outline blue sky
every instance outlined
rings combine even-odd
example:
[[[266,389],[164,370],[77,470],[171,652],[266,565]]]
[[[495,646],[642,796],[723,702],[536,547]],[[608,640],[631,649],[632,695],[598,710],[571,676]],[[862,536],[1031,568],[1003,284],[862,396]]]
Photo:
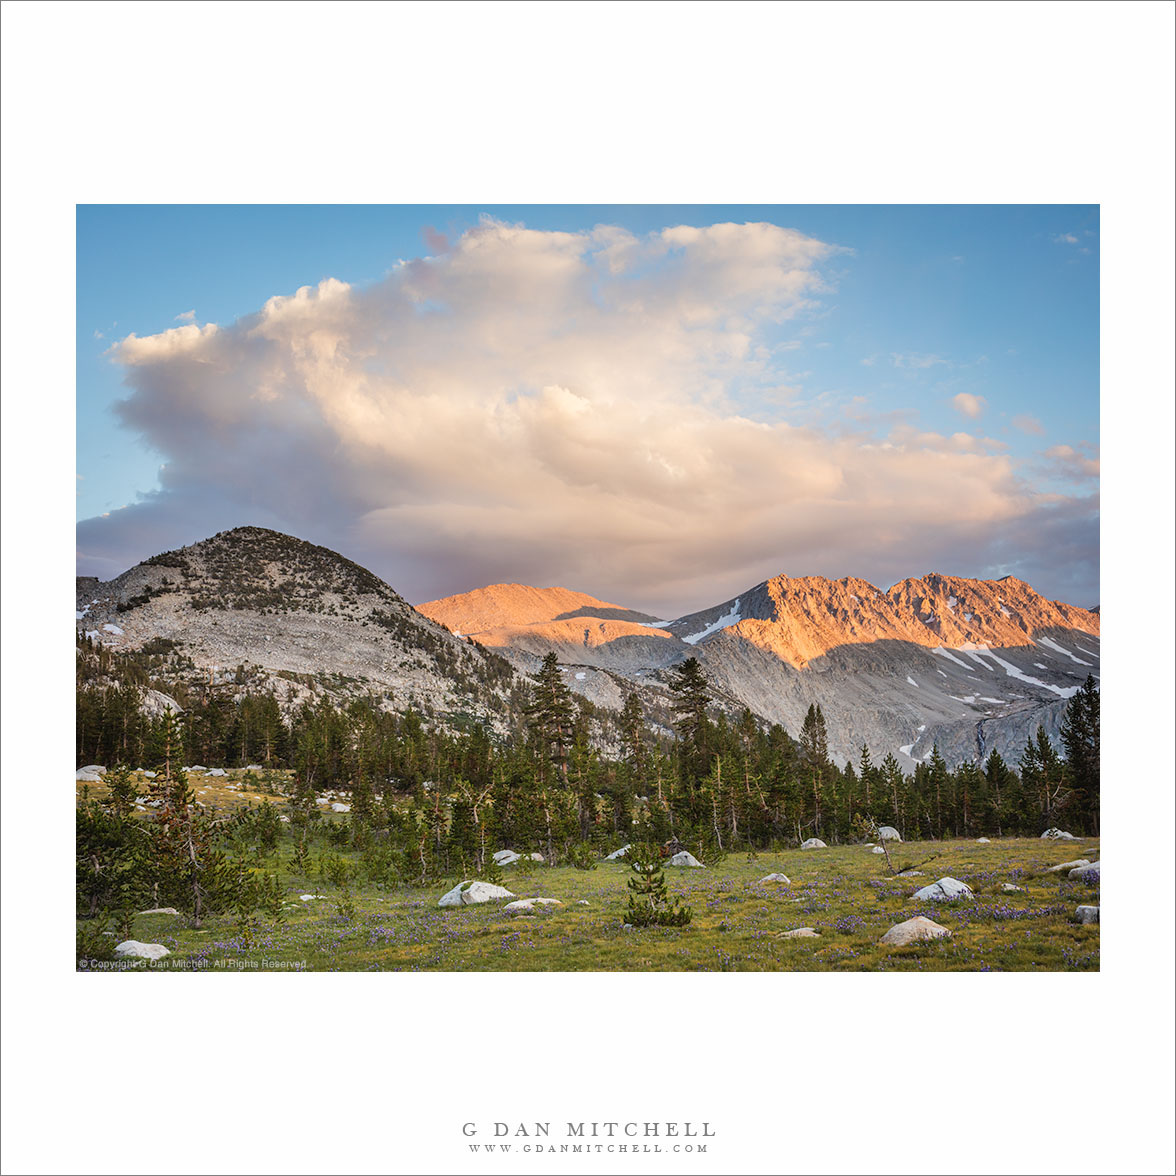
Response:
[[[121,419],[114,406],[128,395],[127,368],[109,349],[132,333],[142,339],[194,322],[225,327],[260,311],[268,299],[332,277],[360,292],[398,281],[399,263],[428,255],[455,256],[486,219],[550,234],[585,233],[599,225],[617,226],[643,242],[672,227],[763,222],[792,230],[827,247],[819,259],[796,264],[816,281],[803,298],[757,318],[740,299],[760,272],[755,262],[714,296],[735,300],[714,319],[723,331],[741,314],[761,361],[752,365],[726,364],[691,403],[719,405],[722,416],[892,443],[977,446],[1012,463],[1023,491],[1070,500],[1090,497],[1099,437],[1099,227],[1097,206],[81,206],[77,214],[78,519],[92,521],[126,506],[150,505],[156,519],[137,547],[129,517],[109,543],[96,521],[85,528],[78,568],[109,575],[119,559],[142,558],[167,530],[157,507],[187,495],[183,510],[172,510],[175,543],[198,539],[200,489],[192,481],[160,487],[159,467],[178,458],[159,419],[160,396],[175,409],[174,393],[155,387],[156,411]],[[827,543],[791,544],[783,533],[764,560],[736,560],[747,571],[784,561],[791,573],[895,575],[902,560],[863,558],[854,569],[851,547],[834,554]],[[1055,577],[1034,563],[1043,591],[1097,593],[1097,550],[1088,537],[1081,549],[1058,554],[1072,563]],[[692,589],[671,590],[663,568],[644,590],[639,575],[621,579],[615,587],[656,602],[686,600]],[[247,522],[258,492],[239,487],[208,520]],[[970,575],[1029,569],[1007,553],[975,559],[972,567],[935,567]],[[355,540],[382,501],[365,490],[355,517],[333,520]],[[369,535],[356,546],[379,566],[381,546]],[[186,375],[181,382],[198,412],[202,394]],[[811,553],[813,566],[795,566],[792,553]],[[326,517],[307,528],[322,542]],[[944,556],[967,549],[957,534]],[[390,555],[377,570],[393,574],[397,561]],[[420,592],[446,586],[422,576]],[[574,573],[555,559],[550,576]],[[219,497],[231,477],[206,492]],[[468,329],[455,314],[452,331]],[[905,575],[933,570],[911,565]]]

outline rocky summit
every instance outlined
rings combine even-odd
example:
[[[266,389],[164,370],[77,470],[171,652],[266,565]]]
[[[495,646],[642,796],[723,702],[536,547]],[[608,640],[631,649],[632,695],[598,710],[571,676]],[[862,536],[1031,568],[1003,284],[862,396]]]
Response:
[[[100,649],[137,651],[163,660],[166,674],[212,685],[266,686],[290,703],[328,696],[374,694],[399,711],[412,707],[442,720],[462,713],[498,726],[515,672],[503,660],[421,615],[377,576],[335,552],[271,530],[243,526],[144,561],[110,582],[78,577],[76,627]]]
[[[265,684],[290,703],[328,694],[375,694],[392,710],[412,708],[443,721],[472,717],[504,730],[520,674],[533,673],[545,655],[554,651],[569,687],[599,706],[618,711],[630,689],[641,695],[653,726],[670,728],[669,687],[674,667],[695,656],[706,673],[718,708],[733,716],[745,709],[796,736],[810,705],[819,704],[827,722],[829,754],[836,762],[856,761],[864,744],[877,762],[892,752],[906,772],[928,759],[936,745],[950,767],[997,752],[1014,764],[1040,724],[1055,742],[1068,700],[1089,674],[1099,679],[1099,611],[1046,600],[1018,578],[984,581],[933,574],[903,581],[884,591],[861,579],[776,576],[725,602],[675,619],[663,619],[566,588],[499,584],[413,607],[375,575],[333,551],[263,528],[241,527],[147,560],[110,582],[78,578],[76,625],[97,646],[164,656],[174,671],[211,684]],[[155,691],[151,704],[166,708],[169,699]]]

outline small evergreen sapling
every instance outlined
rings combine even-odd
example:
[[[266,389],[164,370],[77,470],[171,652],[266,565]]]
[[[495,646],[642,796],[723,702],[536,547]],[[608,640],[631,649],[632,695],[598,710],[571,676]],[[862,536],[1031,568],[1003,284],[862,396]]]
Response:
[[[629,901],[626,913],[626,921],[635,927],[656,926],[684,926],[691,921],[693,911],[681,904],[681,900],[668,894],[659,850],[653,844],[634,845],[627,854],[632,876],[628,879]]]

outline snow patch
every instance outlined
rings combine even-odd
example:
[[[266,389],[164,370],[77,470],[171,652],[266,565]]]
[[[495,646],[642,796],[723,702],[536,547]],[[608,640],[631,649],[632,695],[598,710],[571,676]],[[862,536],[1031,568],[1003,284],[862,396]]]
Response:
[[[585,672],[577,672],[574,679],[582,681],[586,679],[587,675]]]
[[[1006,617],[1011,617],[1011,612],[1002,605],[1000,605],[1000,612]]]
[[[1064,688],[1051,685],[1027,675],[1014,665],[989,652],[988,656],[1006,670],[1007,675],[1016,679],[1051,691],[1062,698],[1070,698],[1078,691],[1079,686]]]
[[[932,653],[945,658],[955,663],[963,668],[968,669],[969,667],[967,663],[956,657],[948,650],[944,647],[940,646],[931,650]],[[938,672],[943,673],[943,671]]]
[[[980,700],[986,702],[1001,705],[1005,704],[1003,699],[988,697],[984,696],[980,696]]]
[[[916,682],[908,675],[906,679],[908,683],[917,688],[918,688],[918,683]]]
[[[742,620],[739,608],[741,598],[737,598],[734,603],[730,612],[717,620],[698,633],[682,638],[685,642],[694,645],[704,638],[717,631],[735,624]]]
[[[103,624],[103,630],[109,633],[117,635],[124,635],[124,630],[119,626],[109,623]]]
[[[1069,658],[1078,664],[1089,666],[1092,664],[1077,657],[1058,643],[1047,637],[1041,637],[1036,640],[1038,644],[1044,645]]]
[[[958,603],[958,599],[953,595],[947,599],[947,606],[949,610],[954,612],[955,608]]]

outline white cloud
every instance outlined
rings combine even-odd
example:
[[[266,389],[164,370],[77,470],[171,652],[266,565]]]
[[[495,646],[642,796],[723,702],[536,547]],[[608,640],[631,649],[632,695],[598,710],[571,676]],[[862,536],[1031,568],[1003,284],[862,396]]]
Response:
[[[1029,414],[1018,414],[1012,418],[1012,425],[1020,431],[1028,435],[1043,435],[1045,431],[1041,421]]]
[[[201,345],[217,333],[217,324],[208,324],[203,327],[188,325],[167,330],[159,334],[140,338],[133,333],[112,346],[108,352],[121,363],[128,366],[143,365],[154,365],[187,355],[196,358],[200,355]]]
[[[1078,244],[1079,238],[1070,233],[1063,233],[1054,236],[1053,240],[1057,243],[1066,244]]]
[[[1079,443],[1077,447],[1066,444],[1056,445],[1044,450],[1044,456],[1051,460],[1053,472],[1072,479],[1081,479],[1098,478],[1100,474],[1100,463],[1095,447],[1087,443]]]
[[[957,412],[970,419],[977,419],[982,415],[986,405],[986,400],[983,396],[979,396],[964,392],[955,395],[952,399],[952,403]]]
[[[549,233],[486,221],[434,256],[400,263],[382,283],[361,290],[333,280],[269,300],[256,314],[226,326],[187,324],[144,339],[131,334],[110,350],[131,387],[121,418],[166,458],[159,491],[127,509],[78,528],[83,564],[105,575],[157,551],[248,521],[290,531],[365,562],[411,599],[422,600],[501,580],[564,584],[642,607],[674,612],[712,603],[780,571],[895,579],[939,566],[978,575],[998,553],[1002,564],[1043,558],[1036,538],[1021,552],[1009,550],[1009,535],[1034,535],[1027,521],[1051,510],[1090,557],[1092,514],[1033,493],[995,441],[965,433],[943,436],[899,424],[882,440],[859,420],[826,431],[776,419],[793,385],[776,358],[782,324],[810,312],[827,287],[820,269],[836,247],[772,225],[678,226],[640,238],[606,225],[581,233]],[[733,408],[735,387],[774,400],[772,420],[757,419]]]
[[[194,309],[190,309],[175,316],[175,321],[187,322],[188,323],[194,322],[196,313]]]

